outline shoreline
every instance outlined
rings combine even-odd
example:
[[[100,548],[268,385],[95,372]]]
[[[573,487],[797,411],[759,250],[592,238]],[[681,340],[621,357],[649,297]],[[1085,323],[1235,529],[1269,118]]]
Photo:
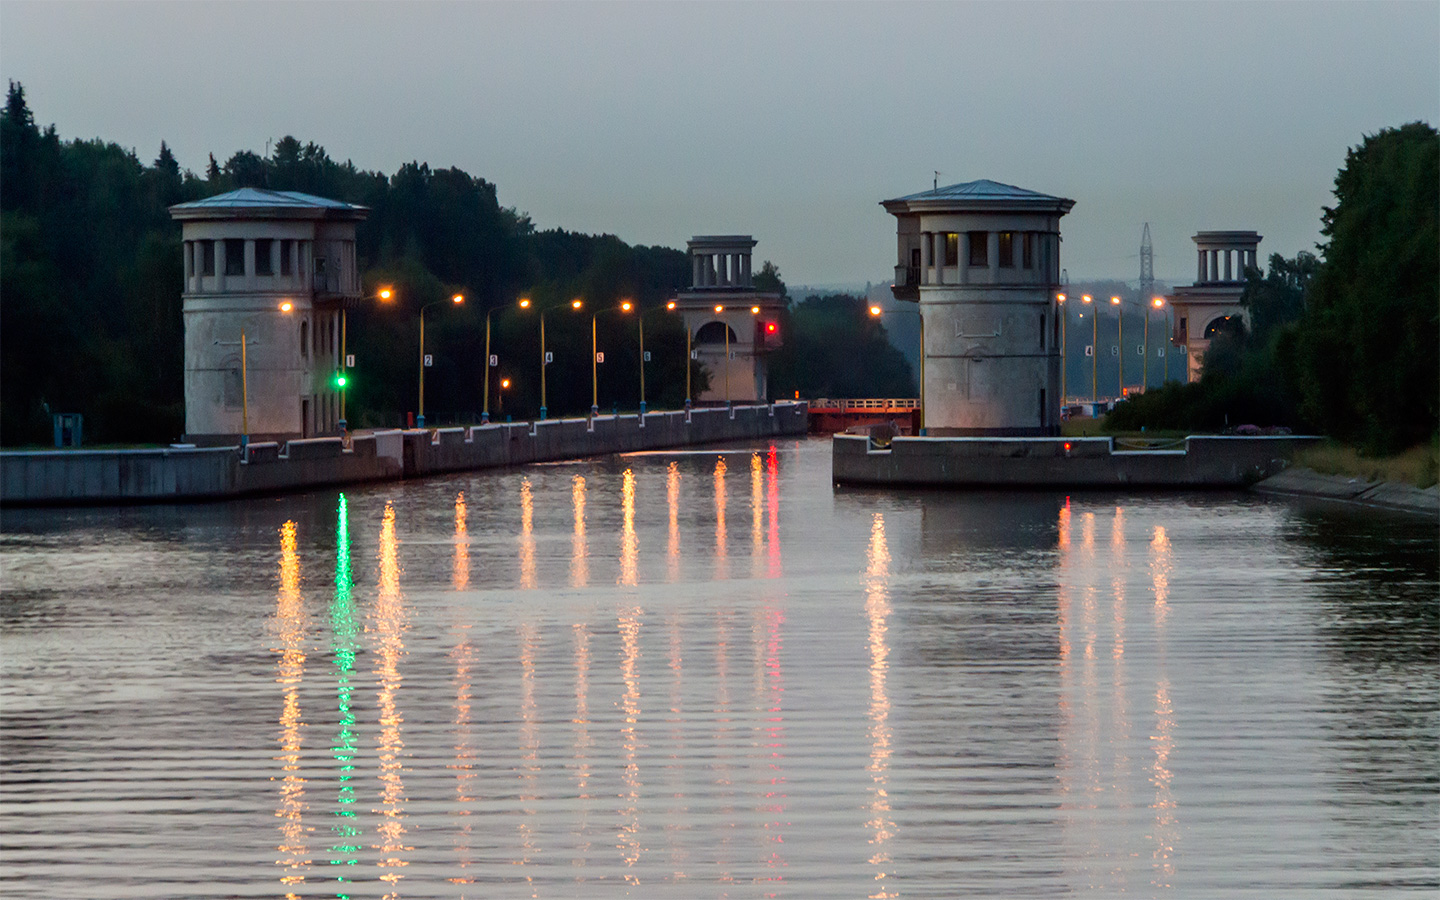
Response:
[[[1440,519],[1440,484],[1423,489],[1408,484],[1380,481],[1365,481],[1356,477],[1324,474],[1296,465],[1253,484],[1250,489],[1266,495],[1410,514]]]

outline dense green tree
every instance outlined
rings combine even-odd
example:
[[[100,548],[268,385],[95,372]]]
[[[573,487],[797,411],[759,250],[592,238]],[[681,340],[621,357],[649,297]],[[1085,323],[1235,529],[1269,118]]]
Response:
[[[758,271],[754,272],[752,276],[752,282],[755,288],[763,292],[777,293],[788,298],[788,290],[781,276],[780,269],[772,262],[766,259]]]
[[[1436,249],[1440,244],[1437,211],[1440,207],[1440,135],[1428,124],[1416,122],[1371,135],[1350,151],[1335,181],[1336,206],[1326,208],[1323,216],[1324,258],[1309,291],[1309,308],[1286,355],[1293,367],[1302,397],[1302,413],[1332,435],[1376,452],[1392,452],[1433,437],[1440,419],[1440,267]]]
[[[792,397],[796,390],[804,398],[909,397],[916,396],[915,376],[903,355],[891,345],[883,325],[869,314],[865,299],[843,293],[807,299],[782,314],[781,329],[784,344],[770,356],[770,385],[774,398]]]

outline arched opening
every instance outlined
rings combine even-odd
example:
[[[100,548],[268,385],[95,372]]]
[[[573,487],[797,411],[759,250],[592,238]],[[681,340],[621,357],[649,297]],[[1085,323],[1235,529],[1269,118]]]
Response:
[[[1218,317],[1211,321],[1205,328],[1203,335],[1206,340],[1212,339],[1218,335],[1225,334],[1236,335],[1243,334],[1244,330],[1243,319],[1238,315]]]
[[[725,342],[727,331],[729,342],[733,344],[738,342],[736,333],[724,323],[717,321],[713,321],[705,324],[695,333],[694,344],[721,344]]]

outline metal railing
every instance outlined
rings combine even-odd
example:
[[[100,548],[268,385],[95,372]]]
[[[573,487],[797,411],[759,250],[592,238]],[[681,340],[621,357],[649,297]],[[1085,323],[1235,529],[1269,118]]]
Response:
[[[811,413],[824,412],[872,412],[907,411],[919,408],[920,402],[918,398],[879,398],[845,399],[820,398],[810,401],[810,409]]]

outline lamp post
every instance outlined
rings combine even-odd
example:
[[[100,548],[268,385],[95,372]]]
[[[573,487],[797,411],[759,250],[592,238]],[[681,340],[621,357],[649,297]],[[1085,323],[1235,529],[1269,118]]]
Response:
[[[241,353],[241,376],[242,424],[241,445],[242,449],[248,445],[249,437],[248,408],[248,348],[249,342],[246,332],[242,329],[238,343]],[[277,306],[280,312],[287,315],[293,310],[293,303],[289,300],[284,300]],[[221,341],[217,340],[213,342],[215,346],[235,346],[237,342]]]
[[[921,353],[919,386],[920,390],[920,413],[919,434],[923,436],[925,432],[925,363],[926,359],[925,342],[925,323],[923,315],[919,309],[913,310],[891,310],[911,313],[917,315],[920,327],[920,335]],[[878,318],[884,313],[880,305],[871,305],[869,309],[870,315]]]
[[[727,322],[722,319],[721,323],[724,327],[725,354],[724,367],[724,391],[727,407],[732,406],[733,402],[730,395],[729,384],[730,340],[731,330]],[[714,307],[716,314],[723,314],[726,310],[722,304]],[[752,306],[750,310],[752,315],[758,315],[760,306]]]
[[[1098,315],[1092,308],[1092,343],[1091,347],[1092,365],[1092,403],[1098,402]],[[1087,294],[1082,296],[1082,304],[1092,304],[1092,297]]]
[[[1160,309],[1164,307],[1164,301],[1162,297],[1157,296],[1152,298],[1150,307],[1145,309],[1144,335],[1144,364],[1142,378],[1142,392],[1148,390],[1148,370],[1149,366],[1148,343],[1148,337],[1150,313],[1150,308]]]
[[[348,322],[347,309],[341,308],[340,374],[337,379],[337,383],[341,387],[338,426],[343,433],[347,430],[346,397],[348,391],[343,389],[346,385],[347,377],[344,373],[348,357],[347,348],[347,328]],[[395,293],[391,287],[385,285],[374,295],[382,302],[387,303],[393,299]]]
[[[419,428],[425,428],[424,402],[425,340],[425,312],[429,307],[441,304],[447,301],[435,301],[422,305],[419,314],[420,329],[419,384],[419,397],[416,424]],[[461,305],[464,301],[464,294],[456,293],[448,301],[455,305]]]
[[[1067,358],[1066,331],[1067,317],[1064,305],[1068,296],[1063,292],[1057,294],[1058,311],[1061,325],[1061,405],[1064,406],[1067,398]]]
[[[482,415],[482,425],[490,423],[488,406],[489,396],[489,372],[491,356],[491,316],[496,310],[492,308],[486,311],[485,326],[485,352],[483,386]],[[522,308],[528,304],[528,299],[521,302]]]
[[[685,410],[690,410],[692,406],[691,391],[692,346],[691,341],[692,337],[689,325],[685,323],[686,340],[685,363]],[[666,303],[666,311],[673,312],[677,307],[677,301],[671,300]],[[642,353],[642,393],[643,391],[643,351]]]
[[[510,387],[512,381],[508,378],[501,378],[497,392],[497,414],[503,414],[503,392]]]
[[[540,324],[540,350],[541,402],[539,412],[539,418],[543,420],[547,419],[547,397],[546,368],[548,364],[546,351],[545,320],[545,313],[562,307],[567,304],[561,303],[537,310]],[[582,308],[584,302],[577,297],[567,303],[573,309],[578,310]],[[532,305],[530,298],[521,298],[518,305],[523,309],[529,309]]]
[[[1117,380],[1117,399],[1122,399],[1124,395],[1123,360],[1124,356],[1123,333],[1123,309],[1120,296],[1111,296],[1110,303],[1117,308],[1117,319],[1118,323],[1117,344],[1118,373]]]

